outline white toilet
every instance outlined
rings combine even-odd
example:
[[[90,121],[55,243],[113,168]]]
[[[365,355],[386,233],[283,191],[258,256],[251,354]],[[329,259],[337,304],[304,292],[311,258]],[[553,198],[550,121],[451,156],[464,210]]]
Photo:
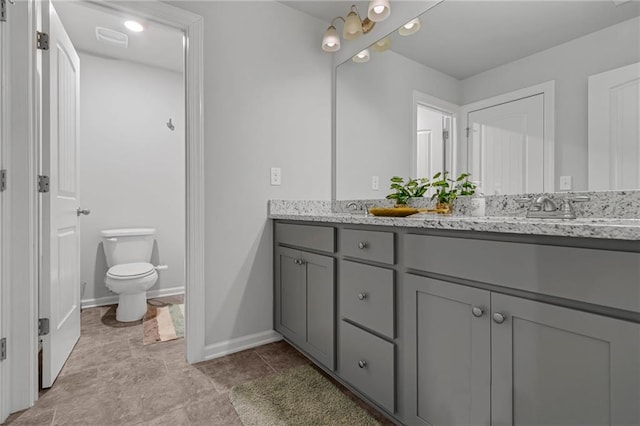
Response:
[[[106,287],[120,296],[116,314],[117,321],[126,322],[136,321],[142,319],[146,312],[146,291],[156,283],[158,276],[155,266],[150,263],[156,229],[150,228],[129,228],[127,229],[114,229],[101,231],[107,264],[109,268],[105,278]]]

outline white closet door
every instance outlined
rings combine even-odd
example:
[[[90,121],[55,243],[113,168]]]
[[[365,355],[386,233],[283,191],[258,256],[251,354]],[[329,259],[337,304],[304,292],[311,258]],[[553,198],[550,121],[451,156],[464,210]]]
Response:
[[[640,62],[589,77],[588,84],[588,168],[588,190],[640,189]]]
[[[479,180],[484,193],[489,194],[512,194],[538,192],[543,192],[544,186],[543,164],[544,160],[544,94],[536,95],[490,106],[468,113],[469,139],[469,170],[473,180]]]

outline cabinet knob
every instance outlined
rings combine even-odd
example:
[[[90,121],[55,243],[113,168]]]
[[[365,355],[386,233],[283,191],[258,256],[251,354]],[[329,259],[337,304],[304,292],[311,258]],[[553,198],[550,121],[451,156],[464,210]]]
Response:
[[[506,318],[503,314],[497,312],[493,314],[493,319],[496,323],[500,324],[504,322]]]
[[[481,317],[482,316],[484,312],[483,309],[482,309],[478,307],[474,307],[473,306],[472,311],[473,316],[477,317]]]
[[[367,297],[367,293],[363,292],[362,292],[358,294],[358,299],[361,300],[365,300]]]
[[[305,263],[305,261],[301,259],[294,259],[294,263],[298,265],[304,265]]]
[[[358,244],[358,248],[361,249],[365,249],[367,247],[367,243],[365,242],[359,242]]]
[[[365,360],[361,360],[357,362],[359,363],[358,364],[359,368],[365,368],[367,364]]]

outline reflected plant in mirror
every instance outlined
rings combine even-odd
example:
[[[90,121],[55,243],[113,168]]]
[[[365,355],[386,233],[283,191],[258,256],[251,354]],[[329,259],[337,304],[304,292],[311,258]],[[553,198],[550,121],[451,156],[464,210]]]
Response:
[[[386,196],[386,199],[395,200],[396,206],[406,206],[410,198],[418,198],[423,197],[430,185],[428,178],[424,178],[410,179],[405,183],[402,177],[395,176],[390,179],[391,183],[390,188],[396,191]]]
[[[448,178],[449,171],[435,173],[433,180],[430,185],[437,191],[432,195],[432,199],[435,199],[437,203],[436,208],[439,212],[446,213],[451,213],[453,210],[453,203],[458,196],[469,196],[474,195],[477,187],[475,184],[469,181],[470,173],[461,173],[455,180]]]

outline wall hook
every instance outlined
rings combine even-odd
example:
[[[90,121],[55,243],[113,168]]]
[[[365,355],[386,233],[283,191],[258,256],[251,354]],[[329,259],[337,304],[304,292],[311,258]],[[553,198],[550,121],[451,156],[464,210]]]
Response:
[[[176,130],[175,129],[175,127],[173,123],[172,124],[172,119],[170,118],[168,122],[166,124],[168,128],[172,131]]]

